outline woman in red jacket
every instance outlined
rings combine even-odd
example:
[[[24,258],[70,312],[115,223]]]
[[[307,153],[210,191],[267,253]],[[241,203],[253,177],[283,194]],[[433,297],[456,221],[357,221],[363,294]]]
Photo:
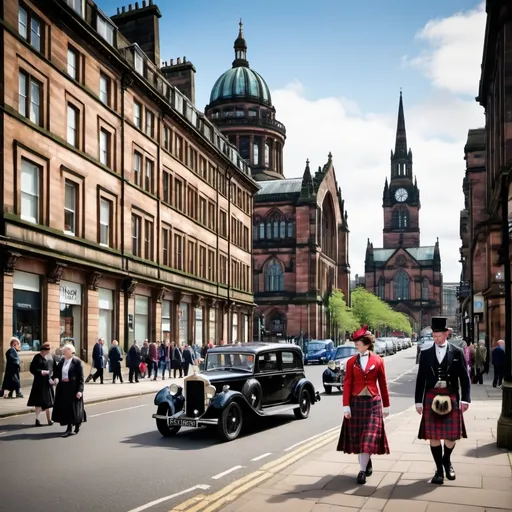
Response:
[[[374,338],[366,326],[351,335],[359,354],[347,360],[343,394],[344,420],[342,424],[337,450],[347,453],[358,454],[360,467],[357,479],[358,484],[364,484],[373,471],[372,468],[371,455],[389,454],[389,448],[384,426],[384,417],[388,416],[390,403],[383,358],[372,353]]]

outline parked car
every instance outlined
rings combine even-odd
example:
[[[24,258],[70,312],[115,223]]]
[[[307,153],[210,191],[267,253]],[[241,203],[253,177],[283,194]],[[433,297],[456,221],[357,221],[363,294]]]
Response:
[[[420,352],[429,348],[433,345],[434,341],[432,336],[430,335],[428,336],[424,336],[419,338],[417,344],[416,364],[420,363],[419,362]]]
[[[307,345],[305,349],[304,360],[305,364],[316,362],[320,364],[326,364],[333,356],[335,349],[333,340],[311,340]]]
[[[389,355],[394,355],[396,352],[396,348],[394,343],[393,342],[392,338],[389,338],[386,337],[382,338],[377,338],[376,342],[377,341],[381,341],[385,343],[386,347],[386,354]]]
[[[332,359],[328,363],[326,370],[323,373],[323,381],[324,389],[326,394],[331,394],[333,386],[341,391],[343,391],[343,387],[345,374],[345,368],[347,360],[358,352],[353,344],[349,345],[344,345],[338,346]]]
[[[309,415],[311,405],[320,400],[320,394],[316,392],[312,383],[305,377],[302,350],[298,346],[290,344],[266,343],[252,343],[229,346],[219,346],[208,350],[205,363],[205,371],[185,377],[183,387],[174,383],[158,392],[154,401],[158,411],[154,416],[159,432],[166,437],[175,436],[182,427],[196,428],[203,426],[216,427],[219,437],[224,441],[232,441],[238,437],[245,423],[256,417],[260,417],[292,411],[297,419],[306,419]]]
[[[388,355],[387,349],[387,345],[385,341],[377,339],[374,343],[374,353],[377,355],[384,356]]]

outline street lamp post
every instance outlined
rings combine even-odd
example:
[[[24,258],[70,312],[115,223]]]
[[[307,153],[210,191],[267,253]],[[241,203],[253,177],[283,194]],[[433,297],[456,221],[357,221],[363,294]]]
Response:
[[[512,168],[502,174],[501,181],[501,211],[502,215],[501,222],[501,242],[500,261],[503,266],[504,288],[505,294],[504,298],[505,306],[505,339],[506,367],[505,378],[503,382],[502,395],[502,408],[500,417],[497,424],[497,447],[512,450],[512,327],[511,294],[512,291],[511,282],[509,240],[509,225],[508,206],[509,184],[509,175],[512,170]]]

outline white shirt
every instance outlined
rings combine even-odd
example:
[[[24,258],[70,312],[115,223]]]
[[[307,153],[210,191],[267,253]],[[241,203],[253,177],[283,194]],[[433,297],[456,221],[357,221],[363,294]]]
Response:
[[[71,363],[73,359],[72,358],[68,360],[65,359],[64,362],[62,370],[62,380],[69,379],[69,370]]]
[[[364,353],[360,354],[359,361],[361,367],[363,371],[365,371],[368,363],[370,354],[368,350]],[[351,410],[350,406],[344,406],[344,413],[349,413],[352,411]],[[389,414],[389,408],[383,408],[383,412],[387,414],[388,412]]]

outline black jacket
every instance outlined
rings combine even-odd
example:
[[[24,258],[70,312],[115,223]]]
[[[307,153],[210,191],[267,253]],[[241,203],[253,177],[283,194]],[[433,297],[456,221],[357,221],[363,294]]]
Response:
[[[457,401],[462,401],[470,403],[470,382],[466,365],[463,351],[459,348],[448,342],[447,353],[448,362],[447,373],[447,381],[449,389],[457,394]],[[423,403],[426,391],[434,388],[438,379],[437,374],[438,362],[436,354],[436,347],[434,343],[432,347],[421,352],[417,376],[415,394],[415,403]]]

